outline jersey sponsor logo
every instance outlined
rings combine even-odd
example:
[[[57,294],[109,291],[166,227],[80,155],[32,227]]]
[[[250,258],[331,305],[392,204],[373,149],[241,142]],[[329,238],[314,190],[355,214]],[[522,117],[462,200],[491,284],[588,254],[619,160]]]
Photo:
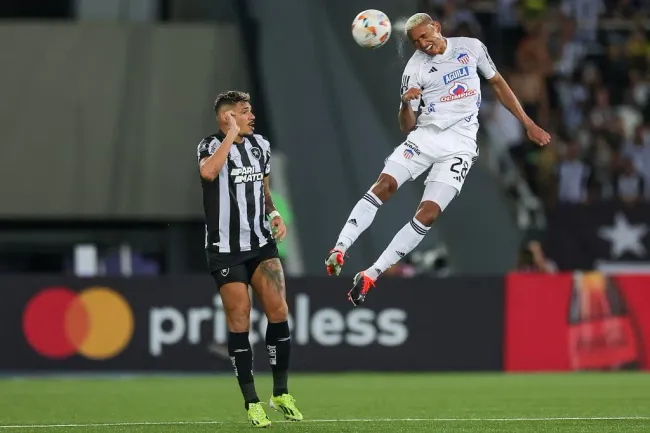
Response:
[[[263,180],[263,173],[258,170],[254,167],[246,166],[248,167],[234,168],[232,169],[230,174],[234,179],[233,183],[237,184],[250,182],[261,181]]]
[[[464,64],[468,64],[470,60],[470,59],[469,55],[465,53],[462,53],[457,56],[457,60],[461,63]]]
[[[454,71],[443,76],[444,85],[445,84],[449,84],[459,79],[464,77],[468,77],[470,75],[469,68],[466,66]]]
[[[434,112],[435,112],[435,104],[432,102],[428,104],[428,105],[424,111],[425,114],[430,114]]]
[[[466,84],[461,82],[457,82],[448,89],[449,96],[444,96],[440,98],[441,102],[448,102],[457,100],[462,99],[476,95],[478,92],[474,89],[469,89],[469,86]]]

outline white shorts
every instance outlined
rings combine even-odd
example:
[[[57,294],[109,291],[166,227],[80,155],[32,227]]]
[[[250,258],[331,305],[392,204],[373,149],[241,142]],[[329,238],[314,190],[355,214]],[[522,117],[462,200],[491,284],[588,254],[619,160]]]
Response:
[[[474,140],[449,128],[442,130],[432,125],[427,125],[411,132],[405,142],[398,146],[386,160],[386,166],[382,172],[391,175],[392,167],[396,164],[407,169],[413,181],[426,170],[431,169],[424,182],[440,182],[451,186],[460,192],[471,167],[478,157],[478,146]]]

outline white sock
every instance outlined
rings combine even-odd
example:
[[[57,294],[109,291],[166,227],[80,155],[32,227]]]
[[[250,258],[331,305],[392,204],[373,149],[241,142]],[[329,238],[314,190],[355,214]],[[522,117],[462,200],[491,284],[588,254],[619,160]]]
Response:
[[[414,218],[410,222],[405,225],[395,236],[376,262],[369,268],[364,273],[372,279],[376,280],[380,274],[384,272],[408,254],[420,243],[427,233],[430,228],[423,225]]]
[[[382,205],[382,201],[372,192],[368,191],[363,197],[355,206],[352,211],[338,238],[335,248],[340,250],[344,253],[351,247],[361,233],[367,229],[371,224],[379,207]]]

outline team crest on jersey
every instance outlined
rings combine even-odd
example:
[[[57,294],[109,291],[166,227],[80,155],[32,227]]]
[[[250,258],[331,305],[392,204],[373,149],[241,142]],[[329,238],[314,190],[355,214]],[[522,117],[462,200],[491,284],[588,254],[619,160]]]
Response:
[[[229,273],[229,268],[225,268],[227,269],[222,269],[220,272],[223,277],[226,277]]]
[[[464,83],[460,82],[455,82],[448,90],[449,96],[444,96],[440,98],[441,102],[448,102],[457,100],[465,98],[476,95],[477,91],[474,89],[470,89],[468,85]]]
[[[465,53],[462,53],[457,56],[457,60],[461,63],[464,64],[468,64],[470,60],[470,59],[469,55]]]
[[[255,159],[259,161],[261,157],[261,151],[259,148],[255,147],[254,146],[251,150],[251,153]]]
[[[403,153],[404,158],[407,159],[412,159],[414,155],[418,155],[419,156],[421,152],[418,146],[410,141],[406,141],[404,144],[405,148],[406,147]]]

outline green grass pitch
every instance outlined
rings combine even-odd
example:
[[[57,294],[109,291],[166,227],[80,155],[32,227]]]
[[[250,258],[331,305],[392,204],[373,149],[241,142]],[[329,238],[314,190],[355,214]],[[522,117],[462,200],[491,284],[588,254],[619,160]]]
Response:
[[[650,375],[643,373],[591,373],[515,375],[511,374],[348,374],[318,375],[295,374],[290,379],[290,388],[306,418],[305,422],[284,422],[279,414],[269,410],[269,416],[274,422],[268,431],[283,432],[644,432],[650,432]],[[0,433],[21,432],[180,432],[251,431],[235,379],[226,375],[202,376],[95,378],[0,378]],[[269,375],[258,375],[256,379],[260,398],[267,401],[272,386]]]

